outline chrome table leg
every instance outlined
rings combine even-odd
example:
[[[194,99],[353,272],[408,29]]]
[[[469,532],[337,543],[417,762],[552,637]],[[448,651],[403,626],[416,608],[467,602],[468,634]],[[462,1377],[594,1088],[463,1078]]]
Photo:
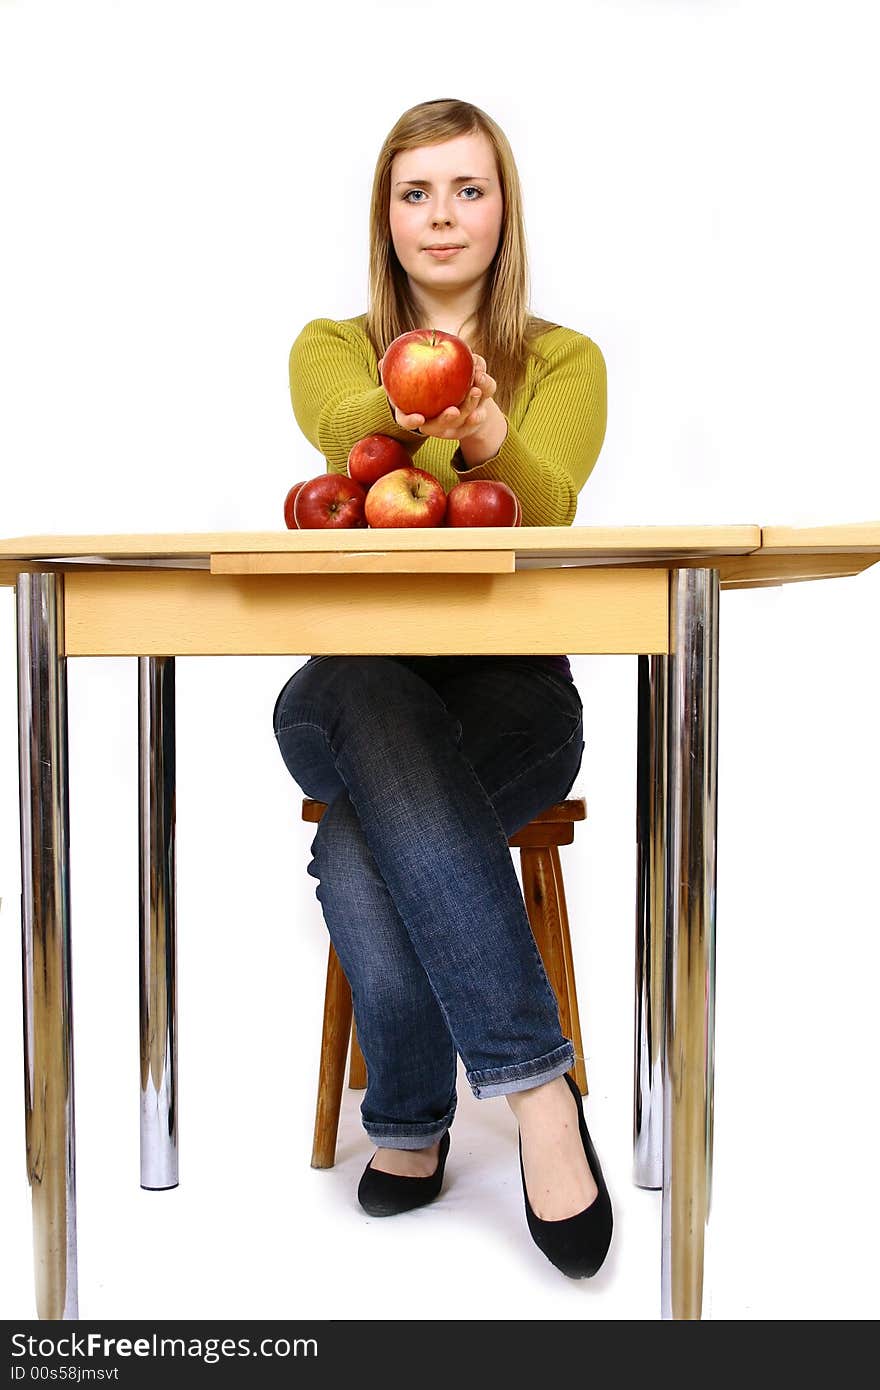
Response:
[[[714,1058],[719,572],[711,569],[683,568],[670,573],[670,639],[667,718],[668,735],[667,876],[666,930],[663,1167],[661,1300],[663,1318],[698,1319],[702,1314],[704,1244],[711,1194]]]
[[[140,1184],[146,1189],[167,1189],[178,1185],[177,1043],[175,861],[175,667],[174,657],[139,657],[138,737],[139,755],[140,993]]]
[[[662,1055],[664,1036],[664,979],[666,891],[666,799],[667,791],[666,714],[668,657],[660,655],[638,656],[637,862],[636,955],[633,1147],[633,1181],[638,1187],[662,1188],[663,1116]]]
[[[42,1319],[78,1318],[75,1169],[74,1081],[71,965],[69,818],[66,663],[64,632],[64,579],[61,573],[20,573],[16,582],[22,907],[23,999],[27,1171],[31,1187],[37,1315]]]

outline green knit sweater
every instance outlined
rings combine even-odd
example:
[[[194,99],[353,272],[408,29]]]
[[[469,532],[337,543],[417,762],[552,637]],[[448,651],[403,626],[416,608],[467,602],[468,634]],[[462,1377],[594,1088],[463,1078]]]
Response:
[[[456,441],[419,437],[397,425],[379,376],[377,358],[364,329],[366,315],[344,320],[316,319],[307,323],[293,344],[289,360],[290,391],[294,415],[304,435],[325,458],[328,471],[345,473],[349,452],[356,441],[374,432],[388,435],[403,443],[416,465],[438,478],[446,491],[463,478],[504,480],[521,499],[523,526],[571,525],[575,515],[578,495],[594,466],[605,436],[607,413],[606,367],[601,351],[589,337],[559,325],[546,332],[534,343],[546,361],[530,359],[525,377],[507,413],[508,434],[496,456],[468,470]]]

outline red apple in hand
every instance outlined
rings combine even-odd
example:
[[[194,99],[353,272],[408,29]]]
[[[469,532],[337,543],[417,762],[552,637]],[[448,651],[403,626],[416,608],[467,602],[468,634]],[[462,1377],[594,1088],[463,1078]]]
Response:
[[[358,440],[349,453],[347,464],[348,476],[368,488],[381,477],[392,471],[411,465],[411,457],[400,442],[384,434],[375,433]]]
[[[300,481],[292,486],[286,496],[284,502],[284,517],[285,525],[290,529],[297,529],[297,524],[294,515],[294,506],[297,494],[304,484],[304,481]]]
[[[512,526],[521,524],[521,508],[517,496],[508,485],[500,481],[484,479],[466,481],[453,485],[447,498],[446,525],[451,526],[465,527],[474,526]]]
[[[294,504],[294,519],[298,529],[366,527],[364,508],[366,492],[361,484],[343,475],[330,473],[318,476],[303,483],[299,489]]]
[[[416,467],[411,466],[395,470],[381,478],[368,490],[364,512],[369,527],[387,528],[392,527],[437,527],[442,525],[446,506],[446,495],[442,486],[432,475]]]
[[[474,377],[474,358],[471,350],[463,340],[455,335],[432,329],[419,329],[399,335],[389,346],[382,359],[381,376],[383,386],[395,406],[405,414],[421,414],[426,420],[435,418],[450,406],[459,406],[465,397]]]

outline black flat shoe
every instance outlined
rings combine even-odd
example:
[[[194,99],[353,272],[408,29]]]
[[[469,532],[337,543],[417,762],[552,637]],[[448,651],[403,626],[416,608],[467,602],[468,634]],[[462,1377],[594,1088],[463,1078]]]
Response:
[[[368,1214],[379,1217],[388,1216],[410,1210],[428,1203],[436,1198],[440,1193],[450,1142],[448,1129],[440,1140],[438,1163],[434,1173],[424,1178],[395,1175],[373,1169],[370,1162],[367,1166],[361,1178],[358,1190],[358,1201]]]
[[[588,1278],[594,1276],[603,1263],[610,1245],[613,1223],[610,1199],[596,1154],[585,1121],[581,1096],[570,1076],[565,1072],[564,1077],[577,1102],[580,1135],[589,1166],[599,1192],[589,1207],[569,1217],[558,1220],[542,1220],[535,1215],[529,1202],[522,1160],[521,1136],[519,1144],[520,1166],[527,1223],[534,1242],[551,1262],[569,1278]]]

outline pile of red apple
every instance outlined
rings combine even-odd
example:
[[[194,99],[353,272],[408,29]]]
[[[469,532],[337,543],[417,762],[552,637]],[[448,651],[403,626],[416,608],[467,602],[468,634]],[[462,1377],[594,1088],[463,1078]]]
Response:
[[[522,508],[514,491],[502,481],[478,479],[456,483],[447,494],[439,481],[426,471],[413,466],[403,445],[388,436],[373,434],[357,442],[348,456],[348,475],[326,473],[298,483],[290,489],[284,503],[284,520],[289,529],[374,527],[521,526]]]
[[[412,465],[409,454],[397,440],[382,434],[373,434],[357,441],[348,455],[347,475],[328,473],[294,484],[284,501],[284,520],[289,529],[374,527],[521,526],[523,508],[509,485],[495,480],[469,480],[454,485],[447,495],[439,481],[426,471]],[[475,359],[469,347],[457,336],[429,329],[402,334],[391,343],[382,360],[381,380],[389,396],[401,411],[433,419],[452,405],[461,406],[473,381]]]

